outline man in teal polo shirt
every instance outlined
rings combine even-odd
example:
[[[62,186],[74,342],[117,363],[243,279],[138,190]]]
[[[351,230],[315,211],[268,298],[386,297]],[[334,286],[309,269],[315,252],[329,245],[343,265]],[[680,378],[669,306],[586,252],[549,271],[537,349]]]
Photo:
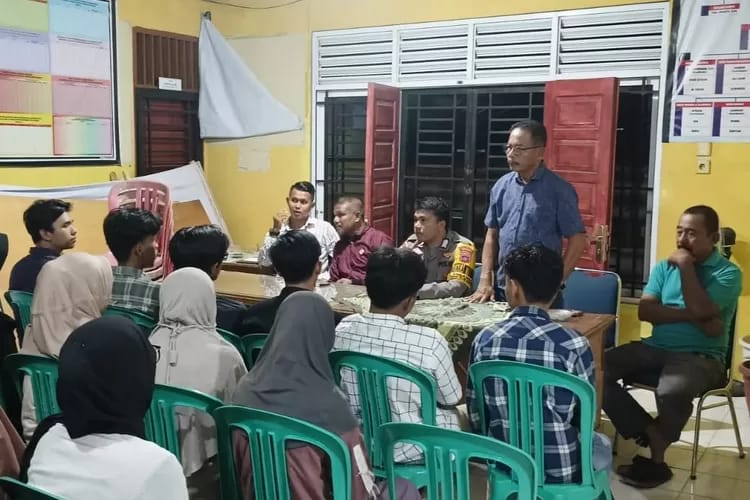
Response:
[[[624,465],[617,469],[624,483],[643,488],[655,487],[669,480],[673,473],[664,461],[664,454],[669,445],[679,439],[682,430],[692,412],[692,402],[696,395],[723,384],[730,328],[741,290],[742,276],[740,269],[721,255],[716,247],[719,240],[719,222],[717,213],[708,206],[694,206],[684,212],[677,227],[677,250],[667,259],[657,264],[650,276],[639,305],[639,319],[653,324],[652,337],[610,350],[605,357],[605,387],[603,408],[620,434],[650,448],[651,459],[636,455],[631,465]],[[653,419],[619,383],[619,379],[639,381],[650,378],[658,379],[656,394],[658,417]]]

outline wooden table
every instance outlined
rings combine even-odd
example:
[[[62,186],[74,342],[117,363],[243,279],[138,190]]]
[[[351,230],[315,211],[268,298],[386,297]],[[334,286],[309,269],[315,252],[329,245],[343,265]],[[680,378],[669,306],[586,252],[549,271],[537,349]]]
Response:
[[[261,267],[257,262],[248,262],[228,261],[222,262],[221,269],[225,271],[243,273],[250,274],[273,275],[273,271],[269,269]]]
[[[275,276],[269,275],[254,274],[246,272],[226,271],[222,270],[215,284],[216,293],[251,305],[278,295],[283,286],[283,281]],[[350,314],[356,312],[352,306],[336,301],[336,299],[355,296],[365,292],[365,287],[357,285],[346,285],[333,284],[319,287],[318,292],[331,301],[331,305],[334,310],[343,314]]]
[[[247,303],[252,304],[277,296],[283,286],[281,279],[274,276],[269,276],[239,272],[223,271],[215,283],[217,294]],[[597,425],[600,412],[603,392],[604,350],[606,331],[615,322],[615,316],[603,314],[586,314],[571,319],[561,324],[579,332],[588,339],[592,349],[595,367],[597,402]],[[331,284],[317,288],[319,293],[328,299],[334,311],[344,314],[351,314],[356,312],[352,306],[338,301],[338,299],[359,295],[365,292],[364,286]],[[454,353],[454,360],[459,378],[464,388],[466,386],[467,370],[471,339],[467,339]]]

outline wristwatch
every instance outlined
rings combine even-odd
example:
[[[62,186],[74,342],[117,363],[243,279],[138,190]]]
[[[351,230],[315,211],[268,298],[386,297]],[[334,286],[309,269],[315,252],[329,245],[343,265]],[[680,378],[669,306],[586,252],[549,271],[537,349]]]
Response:
[[[276,237],[278,236],[280,232],[279,230],[274,228],[270,228],[268,232],[269,234],[269,236]]]

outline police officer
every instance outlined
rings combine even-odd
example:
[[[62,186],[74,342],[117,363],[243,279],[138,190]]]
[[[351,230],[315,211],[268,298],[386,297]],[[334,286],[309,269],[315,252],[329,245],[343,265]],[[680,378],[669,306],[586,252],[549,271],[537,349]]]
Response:
[[[472,241],[447,228],[450,212],[447,202],[442,198],[430,196],[417,201],[414,217],[414,233],[400,246],[412,250],[423,258],[427,271],[426,283],[418,293],[418,299],[428,299],[463,296],[471,288],[475,266],[476,250]]]

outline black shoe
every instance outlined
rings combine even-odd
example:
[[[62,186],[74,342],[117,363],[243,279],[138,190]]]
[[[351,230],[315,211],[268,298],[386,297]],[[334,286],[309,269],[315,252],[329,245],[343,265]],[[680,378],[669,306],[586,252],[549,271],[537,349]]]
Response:
[[[639,463],[646,462],[651,462],[650,458],[647,458],[640,455],[634,455],[633,459],[631,464],[624,464],[617,467],[616,473],[620,475],[629,475],[631,470],[633,466]]]
[[[620,473],[622,482],[639,489],[648,489],[657,487],[667,482],[673,477],[673,473],[666,463],[656,463],[649,459],[645,459],[641,458],[633,463],[629,470],[620,472],[618,467],[618,473]]]

